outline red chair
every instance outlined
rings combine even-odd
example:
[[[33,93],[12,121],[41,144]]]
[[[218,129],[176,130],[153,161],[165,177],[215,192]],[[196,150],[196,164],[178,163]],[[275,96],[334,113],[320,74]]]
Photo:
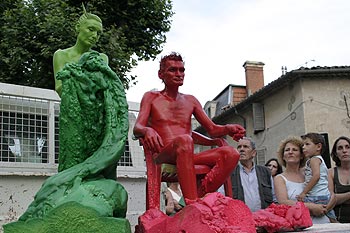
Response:
[[[154,154],[144,146],[142,138],[139,138],[140,144],[143,146],[144,150],[147,171],[146,172],[147,176],[146,193],[146,209],[160,208],[160,190],[161,182],[176,182],[177,180],[176,169],[175,165],[168,164],[156,164],[153,159],[154,158]],[[203,145],[208,146],[217,146],[218,143],[205,136],[193,131],[192,136],[195,144]],[[211,167],[204,165],[195,165],[195,171],[197,178],[197,187],[201,184],[201,180],[211,169]],[[227,196],[232,197],[232,184],[229,176],[224,184],[225,194]],[[225,146],[230,145],[223,139],[217,139],[220,140],[219,146]],[[163,165],[163,172],[162,169],[162,165]]]

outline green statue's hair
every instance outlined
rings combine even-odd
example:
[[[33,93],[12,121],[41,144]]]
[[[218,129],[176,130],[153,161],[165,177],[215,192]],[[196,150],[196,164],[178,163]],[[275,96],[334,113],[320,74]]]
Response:
[[[84,4],[82,4],[83,9],[84,13],[82,14],[78,20],[77,24],[77,28],[76,26],[77,30],[81,24],[86,20],[89,19],[93,19],[101,23],[102,25],[102,21],[99,16],[96,15],[91,13],[88,13],[85,8]]]

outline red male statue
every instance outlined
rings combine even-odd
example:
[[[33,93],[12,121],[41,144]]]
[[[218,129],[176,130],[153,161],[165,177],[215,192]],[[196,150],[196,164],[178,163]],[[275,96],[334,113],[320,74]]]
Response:
[[[202,125],[211,137],[218,138],[228,135],[232,136],[236,141],[245,135],[245,129],[241,126],[237,124],[217,125],[213,123],[203,110],[201,104],[194,96],[180,93],[178,89],[183,85],[185,73],[184,63],[180,54],[174,52],[169,55],[163,57],[160,62],[160,68],[158,72],[158,77],[165,83],[165,88],[161,91],[150,91],[144,94],[141,103],[140,111],[134,129],[134,136],[143,138],[143,143],[154,152],[156,153],[155,162],[159,164],[166,163],[176,165],[178,178],[185,200],[195,200],[200,197],[209,192],[215,192],[224,182],[237,164],[239,159],[239,153],[233,147],[225,146],[194,154],[194,136],[191,127],[191,120],[192,114],[196,119]],[[201,188],[197,194],[196,177],[194,167],[195,164],[201,164],[213,167],[202,181]]]

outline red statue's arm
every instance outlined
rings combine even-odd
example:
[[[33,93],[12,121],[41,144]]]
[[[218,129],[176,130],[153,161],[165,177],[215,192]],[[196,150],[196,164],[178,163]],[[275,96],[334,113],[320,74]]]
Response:
[[[145,93],[141,101],[140,110],[139,114],[136,120],[135,125],[133,129],[133,133],[136,138],[138,138],[142,137],[143,139],[143,144],[153,152],[160,152],[161,147],[164,147],[163,142],[161,138],[157,132],[152,128],[148,126],[148,122],[151,110],[151,104],[156,94],[151,92],[146,92],[148,93]]]
[[[150,101],[147,99],[151,96],[152,96],[149,92],[145,93],[141,101],[140,108],[140,110],[133,129],[133,133],[135,137],[144,137],[146,133],[148,126],[147,128],[148,119],[150,114],[151,106]]]
[[[195,144],[197,144],[207,146],[211,146],[216,145],[220,147],[221,146],[228,145],[228,144],[224,138],[215,138],[213,139],[205,136],[195,131],[192,131],[192,137],[193,139]]]

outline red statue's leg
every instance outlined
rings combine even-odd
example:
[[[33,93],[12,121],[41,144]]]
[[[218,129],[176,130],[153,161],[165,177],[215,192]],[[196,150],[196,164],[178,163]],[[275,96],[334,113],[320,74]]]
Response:
[[[208,173],[202,181],[202,186],[200,190],[198,195],[201,197],[210,192],[215,192],[226,180],[236,166],[239,160],[239,155],[238,151],[234,148],[229,146],[225,146],[223,147],[217,148],[200,153],[194,156],[194,164],[204,164],[212,167],[211,171]]]
[[[196,182],[196,176],[194,168],[194,161],[193,163],[194,155],[193,153],[194,149],[193,140],[191,136],[187,135],[182,135],[175,138],[172,143],[165,146],[155,159],[157,163],[165,163],[176,164],[177,170],[177,174],[180,185],[183,195],[187,199],[191,200],[195,200],[198,198]]]
[[[174,146],[175,152],[177,156],[176,160],[177,168],[177,174],[181,189],[185,198],[192,200],[194,200],[198,198],[197,190],[196,185],[196,176],[194,168],[194,163],[193,161],[194,157],[193,153],[194,149],[192,136],[184,135],[183,136],[177,137],[174,142]]]

